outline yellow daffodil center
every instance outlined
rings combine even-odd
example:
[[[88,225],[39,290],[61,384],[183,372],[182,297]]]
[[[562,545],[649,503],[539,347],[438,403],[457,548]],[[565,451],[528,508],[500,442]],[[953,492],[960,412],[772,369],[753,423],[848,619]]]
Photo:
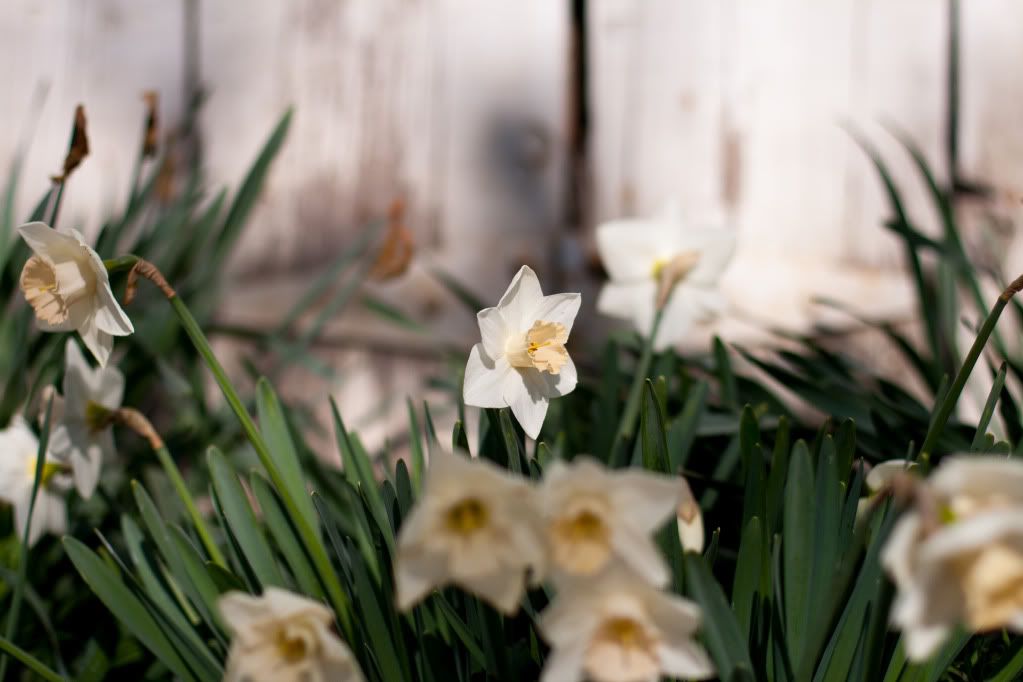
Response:
[[[40,484],[42,486],[46,486],[52,479],[56,475],[67,470],[67,466],[59,463],[46,461],[43,465]],[[32,458],[27,458],[28,464],[26,471],[28,477],[34,479],[36,471],[36,456],[34,452]]]
[[[74,260],[59,263],[55,265],[38,256],[32,256],[24,265],[20,279],[20,285],[27,300],[40,320],[55,325],[65,322],[69,318],[71,306],[76,302],[95,293],[95,275],[83,270],[83,266]]]
[[[85,417],[85,421],[90,432],[94,434],[101,432],[109,426],[114,416],[113,412],[107,408],[93,401],[86,402]]]
[[[601,516],[591,508],[584,508],[571,512],[554,522],[551,527],[551,544],[554,561],[565,572],[575,575],[591,575],[604,568],[611,555],[610,530]]]
[[[972,554],[955,561],[951,569],[959,579],[965,599],[967,624],[979,632],[1005,627],[1023,608],[1023,552],[1008,543],[999,542],[987,546]]]
[[[510,339],[505,348],[507,360],[511,366],[521,368],[534,368],[540,371],[556,375],[568,360],[568,354],[564,345],[568,338],[568,332],[565,326],[559,323],[537,320],[527,332]]]
[[[604,622],[595,635],[586,657],[586,670],[590,678],[598,682],[625,680],[642,680],[655,679],[660,671],[660,663],[657,654],[658,640],[637,620],[627,617],[613,617]]]
[[[282,630],[277,633],[276,644],[278,652],[283,659],[289,663],[296,663],[305,658],[308,652],[308,645],[303,637],[289,635],[286,631]]]
[[[469,535],[481,529],[487,525],[489,518],[489,513],[485,505],[479,500],[475,498],[467,498],[457,503],[448,509],[445,516],[445,523],[448,530],[459,535]]]

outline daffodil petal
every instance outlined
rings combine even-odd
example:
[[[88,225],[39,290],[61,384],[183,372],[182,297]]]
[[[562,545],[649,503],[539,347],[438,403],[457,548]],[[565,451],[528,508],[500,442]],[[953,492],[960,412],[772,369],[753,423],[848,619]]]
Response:
[[[513,370],[506,375],[503,381],[502,393],[505,401],[528,437],[535,439],[538,437],[549,406],[549,400],[547,395],[548,385],[536,370],[528,369],[526,370]]]
[[[562,293],[543,297],[539,305],[531,316],[536,320],[540,320],[562,324],[565,328],[566,333],[571,333],[572,327],[579,310],[582,296],[578,293]]]
[[[485,408],[499,408],[507,406],[505,395],[505,386],[511,375],[515,373],[503,356],[495,360],[484,360],[484,355],[481,351],[481,344],[477,344],[471,349],[465,370],[463,384],[463,399],[466,405]]]
[[[531,313],[537,309],[543,299],[543,295],[539,281],[535,273],[530,267],[523,265],[515,276],[497,305],[510,332],[516,330],[522,332],[528,329],[535,320],[527,319]]]

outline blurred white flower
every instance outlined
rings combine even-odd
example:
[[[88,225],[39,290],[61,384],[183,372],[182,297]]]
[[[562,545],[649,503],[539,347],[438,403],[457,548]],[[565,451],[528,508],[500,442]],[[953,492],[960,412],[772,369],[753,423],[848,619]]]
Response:
[[[678,503],[680,490],[675,479],[638,469],[609,470],[594,459],[580,455],[568,463],[556,460],[548,466],[540,491],[552,564],[568,576],[592,576],[604,569],[615,559],[622,561],[644,580],[658,587],[665,585],[670,577],[666,563],[651,535],[671,517]]]
[[[892,610],[892,623],[902,631],[908,659],[920,662],[930,657],[941,645],[958,622],[974,633],[1004,628],[1023,633],[1023,462],[999,457],[967,456],[946,458],[928,480],[919,483],[916,507],[903,515],[893,529],[882,552],[882,563],[892,578],[898,591]]]
[[[51,434],[50,450],[58,458],[70,464],[76,489],[84,499],[89,499],[95,490],[104,458],[110,459],[115,453],[111,421],[111,414],[121,407],[124,387],[124,375],[114,367],[92,369],[72,338],[67,340],[65,354],[65,372],[63,384],[64,396],[54,395],[54,404],[51,422],[56,425]]]
[[[279,588],[270,587],[259,597],[235,591],[223,595],[218,602],[219,611],[232,635],[232,640],[224,678],[225,682],[336,682],[361,682],[364,678],[350,650],[337,636],[331,628],[334,618],[333,612],[322,604]]]
[[[868,492],[867,496],[860,499],[857,504],[856,517],[857,523],[862,520],[867,510],[872,503],[876,494],[892,482],[901,474],[909,471],[918,466],[914,462],[903,459],[892,459],[877,464],[872,467],[864,479],[864,483]]]
[[[701,510],[686,479],[681,477],[681,488],[680,500],[676,510],[678,534],[683,551],[691,552],[699,554],[703,552],[705,541],[705,532]]]
[[[612,221],[598,226],[596,233],[597,249],[610,279],[602,288],[596,308],[605,315],[631,320],[637,332],[649,335],[659,303],[664,304],[664,314],[654,343],[655,349],[662,350],[681,341],[694,324],[710,320],[721,312],[725,304],[718,290],[718,280],[734,253],[735,233],[731,228],[695,228],[686,226],[672,209],[652,219],[632,219]]]
[[[527,266],[523,266],[516,275],[496,307],[484,309],[477,314],[482,340],[472,348],[465,371],[463,395],[466,405],[488,408],[510,407],[528,437],[537,438],[546,414],[550,398],[563,396],[572,391],[578,382],[576,369],[565,347],[580,305],[580,293],[566,293],[544,296],[535,273]]]
[[[26,299],[33,308],[40,328],[49,332],[77,330],[86,346],[101,365],[105,366],[112,350],[114,336],[126,336],[134,332],[131,322],[114,297],[103,261],[78,232],[72,229],[53,229],[40,221],[19,226],[19,233],[34,252],[23,268],[19,282]]]
[[[541,676],[541,682],[575,682],[584,678],[598,682],[656,682],[661,676],[690,679],[705,679],[714,676],[714,668],[705,651],[693,638],[701,623],[701,611],[696,604],[683,598],[660,592],[617,565],[594,579],[578,579],[565,584],[550,607],[541,614],[540,630],[552,648]]]
[[[540,578],[544,565],[544,548],[533,490],[527,482],[487,462],[441,451],[437,447],[432,455],[421,498],[400,529],[395,567],[395,574],[398,609],[407,610],[434,589],[449,584],[454,584],[481,597],[506,614],[515,613],[525,589],[527,572],[532,571],[534,580]]]
[[[36,470],[39,442],[26,421],[17,415],[7,428],[0,432],[0,499],[13,506],[16,532],[20,535],[24,531],[27,520]],[[62,466],[48,452],[43,466],[42,479],[36,498],[28,540],[30,546],[35,544],[45,531],[60,536],[67,531],[66,506],[64,496],[69,485]]]

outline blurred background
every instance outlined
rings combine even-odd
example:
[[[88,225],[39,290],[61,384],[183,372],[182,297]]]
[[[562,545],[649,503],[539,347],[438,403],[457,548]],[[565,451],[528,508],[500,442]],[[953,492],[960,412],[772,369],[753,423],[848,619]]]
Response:
[[[592,307],[602,277],[591,235],[601,220],[647,215],[674,201],[689,220],[732,221],[740,230],[737,256],[724,281],[733,312],[691,340],[698,350],[714,332],[743,343],[770,343],[769,328],[806,334],[825,322],[857,333],[851,318],[814,302],[819,296],[838,300],[867,316],[907,322],[915,304],[897,239],[882,226],[891,212],[875,170],[845,128],[860,129],[886,157],[917,228],[938,235],[941,221],[908,155],[882,123],[907,132],[943,179],[948,177],[949,3],[936,0],[516,0],[53,0],[5,0],[0,6],[0,85],[5,96],[0,161],[29,146],[16,212],[26,216],[64,156],[72,109],[86,105],[92,151],[66,192],[62,221],[93,235],[104,218],[125,202],[146,110],[142,92],[157,91],[161,134],[174,142],[173,164],[201,164],[213,189],[241,178],[282,113],[293,107],[292,128],[232,262],[218,344],[227,353],[239,346],[237,329],[273,328],[318,274],[373,224],[390,219],[406,227],[416,250],[407,272],[367,283],[374,296],[422,325],[393,324],[354,305],[331,317],[312,346],[329,373],[296,365],[280,382],[282,393],[335,396],[372,446],[404,428],[404,395],[421,396],[443,361],[438,348],[467,348],[478,339],[475,320],[433,273],[436,268],[452,276],[487,304],[494,304],[522,262],[535,267],[547,289],[584,291],[583,319],[572,343],[586,346],[585,330],[604,331]],[[971,250],[1013,273],[1023,270],[1023,245],[1015,238],[1023,179],[1023,82],[1014,66],[1023,62],[1023,5],[1015,0],[971,0],[958,7],[960,25],[956,177],[986,182],[986,199],[957,205]],[[865,340],[866,357],[883,364]]]

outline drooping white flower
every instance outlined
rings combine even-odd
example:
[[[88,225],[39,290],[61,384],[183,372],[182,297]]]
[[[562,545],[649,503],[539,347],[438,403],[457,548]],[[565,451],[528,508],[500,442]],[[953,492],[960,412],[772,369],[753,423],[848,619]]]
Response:
[[[259,597],[236,591],[223,595],[218,602],[220,612],[232,636],[224,680],[231,682],[361,682],[364,678],[350,650],[331,629],[334,618],[332,611],[320,603],[279,588],[270,587]]]
[[[577,381],[576,368],[565,347],[580,305],[580,293],[566,293],[544,296],[535,273],[527,266],[523,266],[513,279],[497,306],[480,311],[477,315],[482,341],[472,348],[465,371],[463,394],[466,405],[489,408],[509,407],[528,436],[535,439],[539,433],[551,398],[565,395],[575,388]]]
[[[33,308],[40,328],[49,332],[77,330],[86,346],[101,366],[105,366],[112,350],[114,336],[126,336],[134,332],[133,325],[116,300],[110,287],[108,274],[103,262],[78,231],[65,228],[53,229],[40,221],[19,226],[19,233],[35,254],[28,259],[21,273],[20,284],[26,299]]]
[[[938,649],[958,622],[974,633],[1006,628],[1018,633],[1023,632],[1023,462],[999,457],[966,456],[946,458],[928,480],[920,483],[916,507],[903,515],[893,529],[880,558],[898,589],[892,612],[892,623],[902,631],[907,657],[914,661],[926,660]]]
[[[24,532],[27,520],[36,470],[39,442],[26,421],[17,415],[7,428],[0,432],[0,499],[13,507],[16,531],[19,535]],[[67,519],[65,497],[68,483],[61,464],[48,452],[44,464],[41,483],[37,494],[28,536],[28,546],[34,545],[45,531],[60,536],[67,531]]]
[[[609,470],[594,459],[580,455],[568,463],[556,459],[547,469],[540,491],[552,565],[567,576],[593,576],[617,559],[625,563],[641,578],[658,587],[665,585],[670,577],[666,563],[651,535],[671,517],[677,506],[681,491],[675,479],[638,469]]]
[[[400,528],[395,566],[397,604],[400,610],[407,610],[434,589],[449,584],[454,584],[481,597],[503,612],[511,614],[516,611],[526,586],[527,573],[537,580],[544,570],[544,548],[538,515],[535,509],[534,491],[526,480],[512,475],[488,462],[441,451],[437,448],[431,459],[422,497]]]
[[[51,432],[50,449],[56,457],[70,464],[76,489],[85,500],[92,496],[97,484],[103,460],[113,457],[115,450],[110,418],[111,413],[121,407],[124,388],[124,376],[116,367],[91,368],[73,339],[68,339],[65,351],[65,372],[63,384],[63,396],[55,395],[51,422],[57,425]]]
[[[690,679],[705,679],[714,676],[714,668],[705,651],[693,638],[701,623],[701,611],[696,604],[686,599],[660,592],[618,565],[594,578],[573,580],[562,586],[552,604],[541,615],[540,630],[552,648],[541,676],[541,682],[575,682],[586,679],[596,682],[655,682],[663,676]]]
[[[597,249],[610,279],[602,289],[597,302],[597,310],[609,316],[631,320],[636,331],[642,334],[650,334],[659,300],[666,301],[663,316],[654,343],[655,349],[662,350],[681,341],[694,324],[710,320],[723,309],[723,299],[716,285],[734,252],[735,234],[731,228],[697,228],[685,225],[673,210],[651,219],[632,219],[612,221],[598,226],[596,233]]]
[[[683,551],[691,552],[699,554],[703,552],[705,541],[705,532],[702,513],[698,503],[695,498],[686,479],[681,477],[681,493],[676,512],[679,538]]]

